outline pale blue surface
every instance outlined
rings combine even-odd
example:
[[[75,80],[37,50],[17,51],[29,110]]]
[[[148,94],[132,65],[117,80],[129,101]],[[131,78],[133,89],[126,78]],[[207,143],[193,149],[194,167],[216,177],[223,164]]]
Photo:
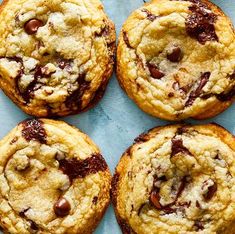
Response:
[[[113,75],[104,97],[98,105],[93,109],[80,115],[71,116],[63,119],[67,122],[76,126],[89,135],[99,146],[112,172],[113,172],[118,162],[120,157],[127,147],[131,145],[134,138],[144,131],[145,131],[153,127],[166,124],[167,122],[152,117],[142,112],[124,93],[119,86],[115,77],[115,75]],[[0,91],[0,127],[1,125],[0,139],[21,121],[28,117],[16,106]],[[116,24],[117,34],[119,33],[122,24],[130,13],[135,9],[141,6],[143,2],[142,0],[103,0],[105,7],[107,13]],[[98,234],[117,234],[121,233],[116,221],[112,208],[110,206],[102,222],[95,233]],[[212,119],[203,122],[215,122],[225,127],[235,135],[235,104],[227,110],[227,111]],[[214,0],[213,2],[220,6],[233,20],[235,24],[235,4],[234,0]],[[187,121],[196,123],[197,121]]]

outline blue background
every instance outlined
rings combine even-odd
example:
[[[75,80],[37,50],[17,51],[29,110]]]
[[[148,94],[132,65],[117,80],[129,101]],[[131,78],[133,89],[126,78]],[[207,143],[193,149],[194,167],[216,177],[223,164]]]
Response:
[[[133,139],[143,132],[153,127],[169,123],[150,116],[141,111],[125,94],[118,85],[115,75],[113,75],[104,97],[96,107],[85,113],[78,115],[62,118],[67,122],[76,126],[84,132],[88,134],[100,148],[112,172],[113,172],[118,162],[120,157],[127,147],[131,145],[133,141]],[[0,91],[0,139],[4,136],[21,121],[28,117],[16,106]],[[122,25],[125,20],[132,11],[143,4],[143,0],[103,0],[106,12],[114,22],[116,24],[117,34],[118,36]],[[116,221],[115,216],[111,207],[109,207],[105,216],[95,233],[98,234],[117,234],[121,233]],[[215,122],[225,127],[235,135],[235,104],[226,111],[215,118],[199,122]],[[234,0],[214,0],[213,2],[219,6],[233,19],[233,23],[235,23],[235,4]],[[190,120],[186,122],[197,123],[200,121]]]

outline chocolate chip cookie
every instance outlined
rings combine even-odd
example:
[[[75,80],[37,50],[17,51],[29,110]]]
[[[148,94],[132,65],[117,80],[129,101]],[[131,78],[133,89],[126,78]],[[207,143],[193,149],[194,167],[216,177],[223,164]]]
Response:
[[[158,127],[145,134],[140,135],[135,141],[134,145],[127,150],[122,157],[117,167],[112,183],[112,199],[115,209],[118,221],[122,229],[123,233],[128,234],[132,233],[141,234],[176,234],[203,233],[214,234],[218,233],[223,234],[235,233],[235,138],[226,130],[215,124],[193,126],[185,125],[175,125],[162,127]]]
[[[137,104],[141,109],[150,114],[157,117],[169,120],[178,120],[192,117],[196,119],[203,119],[215,116],[232,104],[235,94],[235,35],[233,26],[230,20],[217,6],[206,0],[153,0],[132,13],[123,26],[119,39],[119,44],[117,54],[117,69],[118,79],[122,87],[126,92]]]
[[[73,234],[92,233],[95,228],[101,219],[109,203],[110,199],[109,195],[111,180],[111,175],[105,161],[96,145],[85,134],[63,122],[44,119],[33,119],[22,122],[3,139],[0,142],[0,227],[7,233],[15,234],[24,233],[60,234],[65,233]]]
[[[81,112],[86,110],[98,102],[102,97],[109,79],[113,71],[115,44],[115,32],[114,25],[104,12],[102,4],[99,0],[54,0],[50,1],[38,0],[4,0],[0,8],[0,86],[7,96],[9,96],[22,110],[31,115],[43,117],[50,116],[64,116]]]

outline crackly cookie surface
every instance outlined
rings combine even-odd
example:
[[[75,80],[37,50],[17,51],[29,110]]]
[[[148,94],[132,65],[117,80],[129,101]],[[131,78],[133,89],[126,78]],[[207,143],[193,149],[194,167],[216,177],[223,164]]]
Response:
[[[37,116],[62,116],[77,113],[85,110],[93,106],[102,97],[113,69],[115,44],[115,30],[113,24],[104,13],[102,5],[99,0],[53,0],[49,1],[41,0],[15,0],[11,1],[5,0],[0,7],[0,85],[4,92],[20,107],[29,114]]]
[[[175,125],[155,128],[146,134],[142,135],[135,140],[135,144],[126,151],[118,165],[112,183],[112,198],[118,221],[122,229],[123,233],[152,234],[185,234],[190,233],[213,234],[219,233],[224,234],[235,233],[235,138],[227,131],[218,125],[212,124],[207,125],[192,126],[184,125]]]
[[[110,196],[109,195],[111,176],[108,167],[99,150],[87,136],[76,129],[63,122],[43,119],[36,120],[27,120],[21,123],[7,135],[4,139],[0,141],[0,227],[7,233],[15,234],[24,233],[24,234],[31,233],[59,234],[66,233],[76,234],[81,233],[92,233],[95,228],[101,219],[109,203]]]
[[[192,117],[200,119],[211,117],[225,110],[232,102],[234,98],[235,76],[235,37],[233,25],[227,16],[216,6],[206,0],[153,0],[132,13],[123,26],[119,39],[119,44],[117,54],[118,58],[117,60],[118,64],[117,71],[120,84],[127,93],[138,105],[142,109],[146,112],[157,117],[170,120],[177,120]]]

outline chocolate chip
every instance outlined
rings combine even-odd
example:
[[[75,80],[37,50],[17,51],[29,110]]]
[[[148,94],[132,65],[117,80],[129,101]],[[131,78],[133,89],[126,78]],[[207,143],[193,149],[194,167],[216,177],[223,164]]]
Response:
[[[152,77],[156,79],[160,79],[165,76],[165,74],[159,70],[157,66],[153,64],[149,63],[147,65],[150,73]]]
[[[78,178],[83,178],[90,174],[94,174],[100,171],[104,171],[107,169],[107,165],[105,161],[101,155],[99,154],[95,154],[90,157],[84,160],[79,160],[75,158],[70,159],[66,159],[58,160],[59,162],[59,169],[63,171],[62,172],[68,176],[71,182],[75,179]]]
[[[167,53],[167,59],[171,61],[172,62],[179,62],[182,58],[182,50],[178,47],[174,47],[172,50]]]
[[[38,30],[38,28],[43,26],[43,22],[41,20],[37,19],[32,19],[28,21],[27,21],[24,26],[24,28],[27,34],[31,35],[36,33]]]
[[[214,184],[208,187],[208,189],[207,193],[203,194],[204,199],[207,201],[211,200],[215,193],[216,193],[217,189],[217,185],[214,181]]]
[[[38,141],[43,144],[46,144],[46,132],[43,126],[43,122],[40,120],[34,119],[30,119],[32,120],[26,120],[21,123],[22,127],[23,127],[22,132],[22,136],[28,141],[29,141],[33,140]]]
[[[59,217],[64,217],[68,215],[71,209],[70,203],[64,198],[60,198],[54,205],[54,210],[55,214]]]
[[[183,141],[184,140],[180,139],[173,138],[172,140],[172,144],[171,151],[172,149],[171,156],[172,157],[176,155],[176,154],[181,153],[189,155],[192,155],[190,151],[183,145]]]
[[[153,14],[149,11],[150,10],[145,9],[140,10],[145,13],[146,13],[147,17],[147,19],[153,22],[154,20],[158,18],[159,17]]]
[[[200,42],[198,43],[204,44],[208,41],[218,41],[218,38],[216,34],[215,27],[214,25],[217,19],[217,15],[216,15],[208,8],[206,4],[204,4],[200,1],[193,1],[193,3],[189,8],[189,9],[192,13],[190,14],[186,20],[186,30],[189,36],[193,38],[195,38]]]
[[[206,73],[202,73],[200,79],[199,84],[196,89],[197,90],[192,91],[189,96],[188,100],[186,101],[185,106],[188,107],[192,105],[196,99],[197,98],[199,97],[202,91],[202,90],[209,80],[211,73],[209,72],[204,72]]]

